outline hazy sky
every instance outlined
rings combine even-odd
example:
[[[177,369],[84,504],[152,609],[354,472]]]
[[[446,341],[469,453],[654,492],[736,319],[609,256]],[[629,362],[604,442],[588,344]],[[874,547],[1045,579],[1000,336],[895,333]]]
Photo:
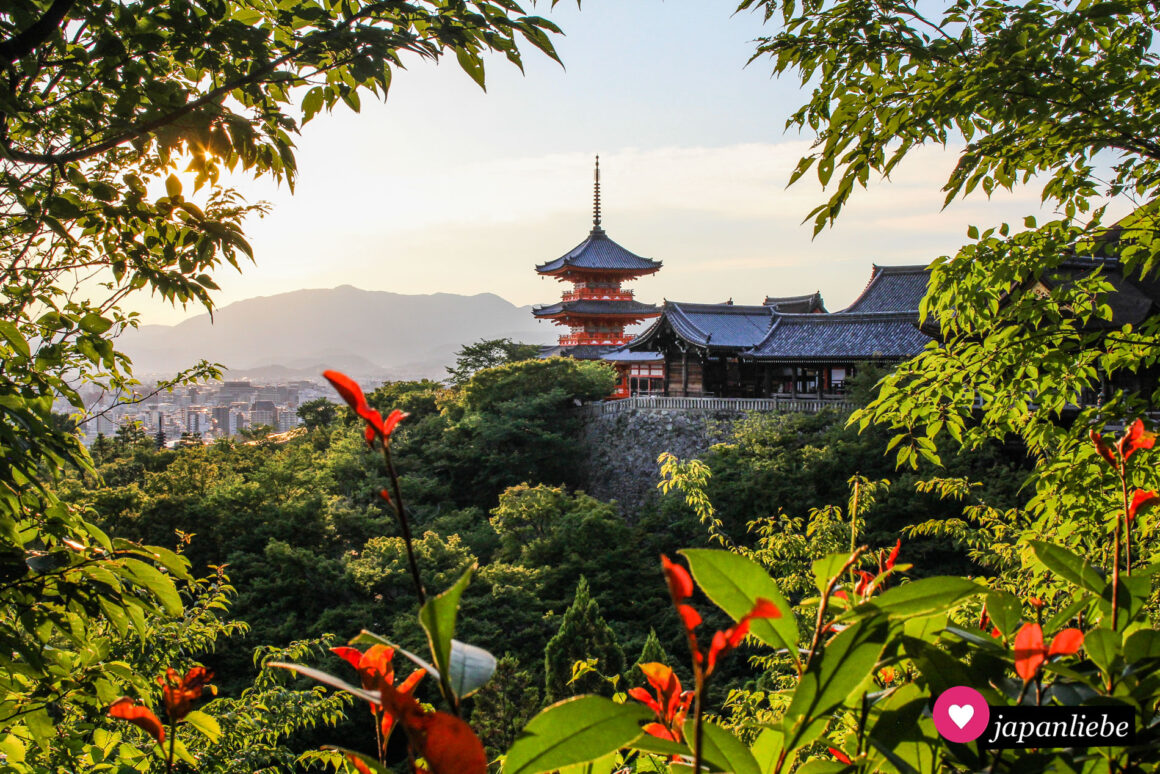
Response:
[[[782,131],[786,116],[806,98],[794,80],[772,80],[766,61],[746,65],[757,36],[771,33],[756,15],[733,16],[734,0],[584,0],[582,12],[565,0],[552,11],[542,1],[535,10],[554,19],[567,34],[556,41],[565,68],[529,51],[524,74],[499,59],[489,64],[485,94],[453,63],[417,66],[397,74],[385,105],[364,98],[361,115],[340,108],[309,123],[298,142],[300,174],[295,195],[266,183],[242,185],[248,197],[270,201],[274,211],[247,228],[258,264],[218,274],[220,306],[249,297],[345,284],[404,293],[495,293],[518,304],[554,301],[562,287],[535,274],[533,265],[556,258],[580,242],[591,228],[592,156],[601,154],[604,227],[626,249],[665,262],[662,271],[635,284],[640,300],[757,303],[767,294],[788,295],[821,290],[831,311],[847,305],[865,284],[872,264],[924,263],[959,246],[969,224],[992,225],[1039,211],[1035,192],[973,199],[941,213],[940,185],[953,163],[953,149],[926,149],[887,181],[858,192],[836,227],[811,240],[811,226],[800,221],[822,198],[816,183],[784,186],[809,139]],[[146,322],[172,323],[198,312],[140,303]]]

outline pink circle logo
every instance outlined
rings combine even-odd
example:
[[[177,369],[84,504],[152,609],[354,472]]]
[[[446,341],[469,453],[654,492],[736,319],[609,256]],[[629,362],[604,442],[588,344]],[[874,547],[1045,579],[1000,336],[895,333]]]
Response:
[[[965,686],[955,686],[943,692],[934,703],[933,718],[937,731],[948,741],[962,743],[973,741],[983,734],[989,722],[989,707],[981,694],[975,689]]]

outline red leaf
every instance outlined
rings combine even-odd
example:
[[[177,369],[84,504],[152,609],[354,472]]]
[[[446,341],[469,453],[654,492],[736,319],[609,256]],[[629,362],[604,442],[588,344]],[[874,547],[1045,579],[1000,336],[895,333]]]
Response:
[[[382,708],[382,717],[380,726],[383,743],[385,745],[398,719],[384,700]],[[427,672],[422,669],[417,669],[396,689],[399,695],[407,697],[413,701],[412,695],[417,685]]]
[[[339,371],[327,370],[322,374],[332,385],[349,406],[357,411],[367,408],[366,399],[360,385]]]
[[[1026,683],[1033,679],[1046,658],[1042,629],[1038,623],[1025,623],[1016,635],[1014,646],[1015,665],[1017,673]]]
[[[358,669],[362,683],[362,687],[367,690],[379,690],[383,683],[390,684],[394,683],[393,659],[394,649],[388,646],[376,644],[363,653]]]
[[[356,669],[358,669],[363,653],[355,648],[344,646],[330,648],[330,651],[344,660]]]
[[[844,764],[852,764],[852,760],[842,751],[833,747],[828,747],[829,752],[833,755],[835,759]]]
[[[1098,454],[1115,467],[1117,466],[1117,461],[1111,449],[1103,440],[1101,435],[1092,428],[1089,432],[1089,437],[1096,449]]]
[[[1154,491],[1137,489],[1133,495],[1127,514],[1129,520],[1134,520],[1138,512],[1142,509],[1153,505],[1160,501],[1160,496]]]
[[[112,717],[124,720],[133,724],[144,730],[160,744],[164,742],[165,738],[164,729],[158,717],[146,707],[136,704],[135,700],[129,697],[123,697],[112,704],[107,713]]]
[[[644,687],[634,687],[628,691],[628,695],[632,698],[642,703],[646,706],[654,713],[657,718],[664,718],[664,711],[660,705],[648,692]]]
[[[854,591],[858,595],[862,595],[869,587],[874,578],[871,574],[865,571],[857,571],[860,579],[856,585]]]
[[[692,579],[687,570],[682,566],[671,562],[666,556],[661,555],[663,569],[674,604],[678,604],[691,596],[694,588]]]
[[[764,598],[757,598],[754,606],[750,612],[742,620],[761,619],[780,618],[782,615],[781,611],[770,601]]]
[[[412,728],[417,731],[412,738],[418,737],[420,754],[427,762],[431,774],[487,774],[487,758],[482,744],[469,726],[462,720],[447,713],[438,712],[419,718]]]
[[[885,564],[885,569],[892,569],[898,556],[900,549],[901,541],[898,539],[895,546],[890,553]]]
[[[1125,461],[1137,450],[1153,448],[1155,441],[1155,434],[1146,431],[1142,420],[1136,419],[1128,428],[1125,434],[1117,443],[1117,447]]]
[[[719,631],[715,633],[710,645],[706,662],[706,675],[711,674],[714,670],[717,659],[730,648],[729,641],[729,635],[724,631]]]
[[[392,500],[389,493],[387,489],[380,489],[379,496],[389,504],[392,504]]]
[[[376,436],[376,432],[374,427],[371,424],[367,424],[364,429],[364,436],[365,440],[368,445],[373,445],[374,440]]]
[[[389,438],[399,423],[411,415],[400,410],[396,409],[390,413],[382,427],[381,430],[385,438]]]
[[[373,773],[369,766],[356,756],[348,753],[346,756],[347,760],[351,763],[360,774],[373,774]]]
[[[659,723],[654,722],[645,725],[643,728],[644,732],[657,738],[663,739],[675,742],[679,741],[671,731],[663,725]]]
[[[680,615],[688,632],[691,632],[702,623],[702,619],[698,612],[691,606],[686,604],[680,604],[677,608]]]
[[[208,682],[213,676],[213,672],[202,666],[194,666],[180,680],[175,669],[169,668],[165,676],[157,678],[163,689],[163,697],[168,717],[173,721],[179,721],[185,717],[191,709],[193,701],[201,697]]]
[[[1058,655],[1070,655],[1074,654],[1082,647],[1084,636],[1081,630],[1074,628],[1068,628],[1058,633],[1053,639],[1049,650],[1047,656],[1050,657]]]

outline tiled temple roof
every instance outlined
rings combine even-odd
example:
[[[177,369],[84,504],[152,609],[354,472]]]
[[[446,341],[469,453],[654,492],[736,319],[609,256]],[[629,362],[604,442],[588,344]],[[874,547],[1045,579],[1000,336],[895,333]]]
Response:
[[[917,355],[930,339],[916,327],[917,317],[913,312],[886,312],[861,314],[843,312],[825,315],[817,314],[781,315],[775,322],[768,336],[756,346],[742,353],[744,357],[761,360],[810,361],[904,359]]]
[[[924,266],[881,266],[873,265],[871,279],[862,293],[843,313],[894,312],[911,312],[916,314],[920,303],[926,292],[929,279],[929,270]]]
[[[559,274],[570,269],[589,270],[603,272],[619,272],[637,275],[653,273],[661,268],[662,262],[638,256],[624,248],[609,238],[602,228],[596,225],[583,242],[561,257],[536,267],[537,272],[544,275]]]
[[[821,306],[820,294],[794,297],[768,297],[762,306],[665,302],[661,318],[627,347],[633,350],[645,350],[666,331],[691,346],[710,352],[717,351],[762,361],[905,359],[917,354],[930,338],[918,330],[918,306],[926,290],[929,273],[925,266],[874,267],[871,279],[861,295],[847,309],[832,313],[807,311]]]
[[[785,297],[777,297],[767,296],[763,305],[771,307],[776,311],[782,313],[827,313],[820,291],[811,294]]]
[[[534,307],[533,314],[538,318],[551,318],[566,315],[620,317],[638,319],[654,316],[660,312],[655,305],[642,303],[634,300],[624,301],[615,300],[581,299],[572,301],[558,302],[554,304]]]

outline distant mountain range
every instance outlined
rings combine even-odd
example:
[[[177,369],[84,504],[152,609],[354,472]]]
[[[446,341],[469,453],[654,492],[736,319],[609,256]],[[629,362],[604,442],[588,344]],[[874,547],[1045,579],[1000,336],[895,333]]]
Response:
[[[459,348],[477,340],[506,337],[529,343],[551,343],[558,333],[533,319],[530,306],[518,307],[491,293],[467,296],[452,294],[408,295],[379,291],[365,291],[346,285],[331,289],[302,290],[239,301],[215,311],[212,323],[207,313],[171,326],[147,325],[123,335],[118,346],[131,357],[138,377],[170,376],[202,359],[224,364],[229,370],[226,378],[280,381],[317,377],[322,370],[332,367],[358,377],[443,379]]]

